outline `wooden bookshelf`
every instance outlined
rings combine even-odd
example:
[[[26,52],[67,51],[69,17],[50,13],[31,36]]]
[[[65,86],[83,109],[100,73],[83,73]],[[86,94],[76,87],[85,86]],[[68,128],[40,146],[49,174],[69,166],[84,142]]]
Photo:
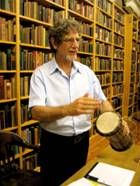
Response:
[[[138,109],[136,109],[140,111],[140,19],[138,22],[138,36],[137,51],[138,51],[137,54],[137,71],[136,78],[137,92],[137,99],[136,100],[138,105],[137,106]]]
[[[114,4],[113,7],[113,50],[112,69],[112,99],[115,110],[121,114],[122,116],[122,105],[124,88],[124,72],[123,74],[124,68],[124,40],[125,35],[124,30],[125,32],[124,18],[125,12],[116,4]]]
[[[127,98],[132,96],[132,103],[133,111],[135,111],[136,107],[137,86],[140,78],[139,70],[140,66],[140,53],[137,51],[137,72],[134,76],[134,96],[129,95],[130,85],[131,82],[129,77],[133,78],[130,66],[132,50],[131,42],[134,41],[137,43],[137,50],[140,50],[140,37],[138,34],[138,24],[136,27],[134,32],[133,27],[133,23],[136,18],[132,15],[125,16],[125,12],[111,0],[85,0],[81,1],[77,0],[19,0],[1,0],[0,9],[0,129],[5,130],[12,131],[20,135],[30,142],[35,143],[39,143],[39,138],[34,136],[39,136],[38,122],[31,119],[28,111],[29,87],[29,83],[31,75],[34,69],[52,57],[47,37],[48,29],[59,19],[64,18],[75,19],[80,23],[82,32],[82,42],[78,54],[78,61],[87,65],[94,70],[100,81],[104,92],[107,97],[112,103],[117,111],[125,115],[129,115],[128,112],[127,107],[131,107]],[[35,159],[31,151],[20,151],[18,157],[21,168],[28,166],[29,158]],[[90,149],[92,149],[92,139],[96,139],[96,135],[94,129],[94,122],[99,113],[98,112],[92,117],[93,126],[91,132],[91,136]],[[101,142],[105,147],[107,143],[101,137]],[[133,31],[135,34],[136,38],[133,38]]]
[[[126,116],[130,116],[135,112],[137,111],[138,103],[137,99],[138,91],[138,81],[140,80],[137,80],[138,76],[137,70],[139,61],[138,40],[138,19],[135,15],[131,14],[129,15],[125,15],[125,46],[124,65],[124,77],[125,88],[123,96],[124,96],[123,103],[125,105],[123,108],[123,115]]]

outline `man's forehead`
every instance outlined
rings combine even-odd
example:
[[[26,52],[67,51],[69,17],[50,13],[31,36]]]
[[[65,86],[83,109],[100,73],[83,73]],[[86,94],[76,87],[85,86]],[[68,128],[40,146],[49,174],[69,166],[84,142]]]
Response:
[[[69,33],[65,35],[65,37],[69,37],[73,36],[76,37],[80,37],[80,34],[78,32],[74,31],[70,31]]]

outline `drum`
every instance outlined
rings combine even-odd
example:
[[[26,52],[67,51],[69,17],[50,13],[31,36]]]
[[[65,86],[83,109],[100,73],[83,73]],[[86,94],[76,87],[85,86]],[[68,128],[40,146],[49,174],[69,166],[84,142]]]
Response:
[[[132,137],[130,133],[126,132],[125,133],[124,125],[121,123],[123,122],[120,115],[118,113],[114,112],[104,112],[103,114],[99,115],[99,116],[96,121],[95,128],[97,132],[98,133],[102,136],[106,136],[109,141],[112,148],[118,151],[123,151],[129,148],[132,144]]]

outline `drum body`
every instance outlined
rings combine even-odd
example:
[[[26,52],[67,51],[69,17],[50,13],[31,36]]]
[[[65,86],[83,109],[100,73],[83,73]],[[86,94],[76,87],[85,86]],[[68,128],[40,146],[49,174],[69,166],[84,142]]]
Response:
[[[118,151],[123,151],[129,148],[132,144],[132,137],[129,132],[129,134],[125,132],[124,125],[121,123],[123,122],[120,116],[120,115],[115,112],[105,112],[99,116],[96,121],[95,128],[98,133],[102,136],[103,136],[107,137],[109,141],[112,148]]]

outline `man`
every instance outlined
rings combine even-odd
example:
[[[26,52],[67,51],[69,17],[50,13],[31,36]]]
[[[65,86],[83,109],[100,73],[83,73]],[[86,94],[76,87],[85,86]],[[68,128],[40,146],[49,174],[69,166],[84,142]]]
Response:
[[[62,21],[50,29],[49,38],[50,46],[54,53],[54,58],[36,69],[32,76],[30,86],[30,92],[29,107],[31,108],[32,118],[40,121],[41,130],[41,166],[42,182],[46,186],[58,186],[79,169],[86,163],[89,143],[89,132],[91,125],[90,117],[96,109],[100,109],[101,112],[110,111],[114,111],[111,105],[107,100],[103,92],[102,92],[100,84],[94,72],[88,67],[76,61],[80,40],[80,26],[76,21],[70,20],[60,20]]]

